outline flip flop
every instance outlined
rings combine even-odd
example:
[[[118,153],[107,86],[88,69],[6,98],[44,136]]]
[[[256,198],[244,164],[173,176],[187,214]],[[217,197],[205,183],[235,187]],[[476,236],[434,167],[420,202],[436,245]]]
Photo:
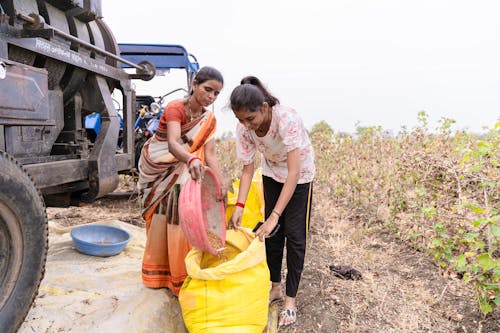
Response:
[[[270,297],[269,300],[269,304],[271,304],[275,302],[282,301],[284,297],[284,294],[282,290],[280,289],[279,293],[275,293],[279,295],[277,297],[275,294],[273,298]],[[271,295],[271,292],[270,293]]]
[[[269,300],[269,304],[271,304],[275,302],[278,302],[283,300],[283,296],[280,296],[276,297],[272,299]]]
[[[279,327],[283,327],[293,325],[297,323],[297,318],[296,309],[286,309],[281,312],[280,317]]]

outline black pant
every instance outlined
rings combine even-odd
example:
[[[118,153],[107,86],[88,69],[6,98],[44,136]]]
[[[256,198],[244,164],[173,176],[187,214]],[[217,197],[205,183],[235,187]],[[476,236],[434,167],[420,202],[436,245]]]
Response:
[[[279,219],[280,228],[274,237],[266,238],[266,256],[272,282],[281,282],[281,271],[284,248],[286,240],[286,263],[287,267],[286,288],[286,295],[290,297],[296,297],[297,292],[304,264],[307,234],[309,225],[312,197],[312,183],[298,184],[290,200]],[[266,219],[272,212],[283,187],[283,183],[280,183],[269,177],[263,175],[263,182],[265,205],[265,213]]]

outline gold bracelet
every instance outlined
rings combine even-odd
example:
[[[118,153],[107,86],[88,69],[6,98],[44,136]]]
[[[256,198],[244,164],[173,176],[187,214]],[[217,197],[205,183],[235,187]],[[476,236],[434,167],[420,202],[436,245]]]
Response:
[[[272,213],[276,213],[275,214],[279,216],[277,217],[281,217],[281,214],[275,210],[273,208]]]

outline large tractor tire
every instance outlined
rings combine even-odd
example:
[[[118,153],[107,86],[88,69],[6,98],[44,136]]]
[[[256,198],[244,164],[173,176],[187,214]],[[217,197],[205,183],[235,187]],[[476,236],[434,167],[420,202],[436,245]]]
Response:
[[[38,292],[39,286],[44,274],[48,245],[48,226],[44,202],[34,183],[23,167],[8,155],[0,150],[0,332],[16,332],[24,320]]]

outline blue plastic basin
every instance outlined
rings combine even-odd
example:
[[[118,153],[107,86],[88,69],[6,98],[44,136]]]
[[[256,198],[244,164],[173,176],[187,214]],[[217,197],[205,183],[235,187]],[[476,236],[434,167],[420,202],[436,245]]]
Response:
[[[75,247],[79,252],[90,255],[104,257],[116,255],[122,251],[130,240],[130,234],[124,230],[113,226],[94,224],[89,225],[83,225],[73,228],[70,233]]]

